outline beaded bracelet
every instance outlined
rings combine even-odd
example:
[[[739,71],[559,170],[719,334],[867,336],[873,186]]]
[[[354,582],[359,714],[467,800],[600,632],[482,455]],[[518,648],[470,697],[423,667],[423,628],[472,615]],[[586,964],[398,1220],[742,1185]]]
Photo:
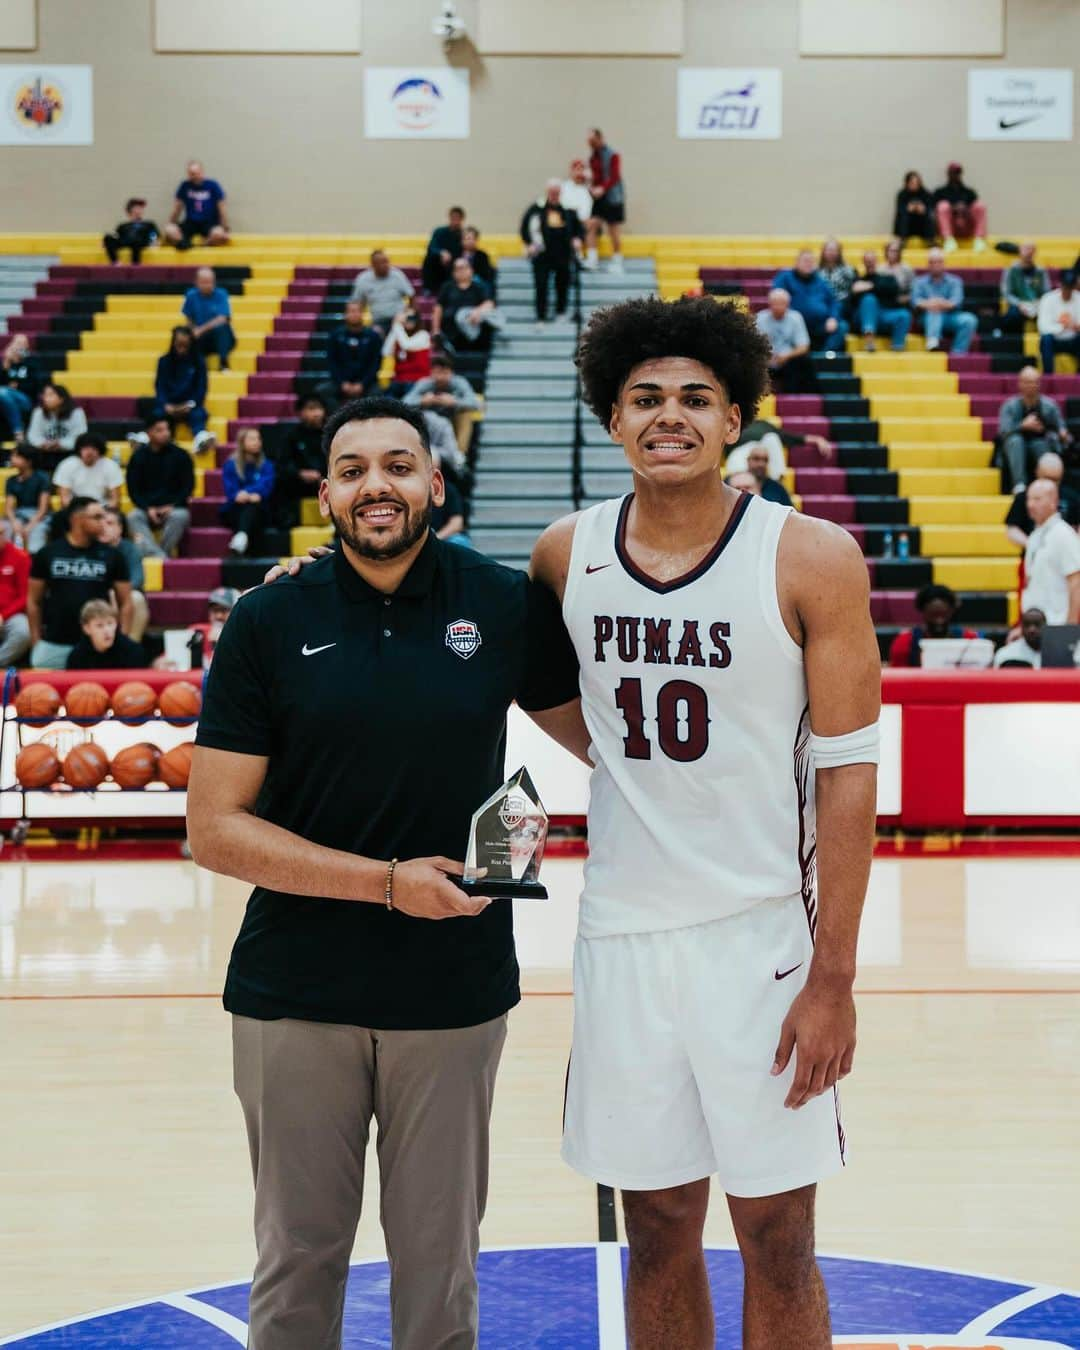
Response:
[[[394,873],[398,860],[397,858],[393,858],[388,865],[386,877],[384,898],[387,909],[392,911],[393,907],[393,881]]]

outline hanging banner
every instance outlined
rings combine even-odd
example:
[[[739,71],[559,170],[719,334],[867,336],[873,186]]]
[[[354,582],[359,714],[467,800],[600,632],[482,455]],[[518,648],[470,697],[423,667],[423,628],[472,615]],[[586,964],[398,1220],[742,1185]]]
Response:
[[[685,68],[678,70],[677,116],[677,136],[682,139],[779,139],[782,131],[782,77],[780,69],[766,68]]]
[[[1073,71],[1067,68],[1021,69],[985,68],[968,70],[968,135],[971,140],[1068,141],[1073,140]]]
[[[448,67],[404,68],[368,67],[364,73],[365,137],[373,139],[468,139],[470,132],[470,88],[468,71]]]
[[[88,66],[60,65],[0,65],[0,145],[93,145],[93,111],[92,68]]]

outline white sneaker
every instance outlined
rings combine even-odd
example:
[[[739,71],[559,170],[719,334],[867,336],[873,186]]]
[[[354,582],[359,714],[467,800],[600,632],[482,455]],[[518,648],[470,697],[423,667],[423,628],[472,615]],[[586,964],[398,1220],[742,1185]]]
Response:
[[[624,274],[624,264],[622,254],[616,254],[612,256],[609,266],[609,272],[616,274]]]
[[[148,434],[143,430],[138,432],[131,432],[127,433],[126,439],[131,445],[136,446],[144,445],[149,443],[149,439]]]
[[[988,246],[985,238],[977,236],[974,240],[973,247],[973,252],[980,253],[987,251]]]
[[[938,350],[940,345],[939,340],[933,339],[926,339],[925,350],[928,352],[933,352]]]
[[[955,237],[951,236],[947,236],[944,241],[943,246],[943,251],[948,254],[956,251],[958,247]]]
[[[195,436],[193,444],[196,454],[204,449],[213,449],[217,443],[215,435],[207,430],[204,430]]]
[[[241,530],[235,533],[229,543],[228,547],[230,552],[241,555],[245,554],[249,545],[249,538],[246,532]]]

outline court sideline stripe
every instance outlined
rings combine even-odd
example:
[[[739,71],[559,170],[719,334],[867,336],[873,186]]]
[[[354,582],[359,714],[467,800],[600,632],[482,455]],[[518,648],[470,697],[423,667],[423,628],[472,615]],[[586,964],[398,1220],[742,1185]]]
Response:
[[[613,1188],[598,1183],[597,1192],[598,1242],[596,1248],[596,1272],[599,1350],[626,1350],[626,1340],[622,1262],[622,1251],[618,1241],[615,1195]]]
[[[931,987],[892,989],[877,988],[863,989],[855,987],[856,998],[886,996],[1080,996],[1080,987],[1058,988],[938,988]],[[221,1000],[221,992],[149,992],[145,993],[81,994],[26,994],[0,995],[0,1002],[49,1001]],[[522,990],[522,998],[572,998],[572,990]]]

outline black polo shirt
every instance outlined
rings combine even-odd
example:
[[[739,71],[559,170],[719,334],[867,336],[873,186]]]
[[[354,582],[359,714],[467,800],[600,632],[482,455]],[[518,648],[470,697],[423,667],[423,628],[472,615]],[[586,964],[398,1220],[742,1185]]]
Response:
[[[317,844],[382,860],[440,855],[463,860],[472,812],[504,781],[505,719],[511,701],[533,710],[562,705],[578,695],[577,663],[554,596],[519,572],[431,536],[395,594],[387,596],[365,583],[340,550],[290,577],[247,594],[234,607],[215,650],[196,741],[211,748],[269,757],[269,767],[255,813]],[[289,1017],[386,1029],[429,1029],[477,1025],[516,1005],[519,995],[510,902],[496,901],[477,917],[432,921],[388,910],[381,904],[299,896],[255,888],[230,960],[224,998],[226,1010],[262,1020]]]

